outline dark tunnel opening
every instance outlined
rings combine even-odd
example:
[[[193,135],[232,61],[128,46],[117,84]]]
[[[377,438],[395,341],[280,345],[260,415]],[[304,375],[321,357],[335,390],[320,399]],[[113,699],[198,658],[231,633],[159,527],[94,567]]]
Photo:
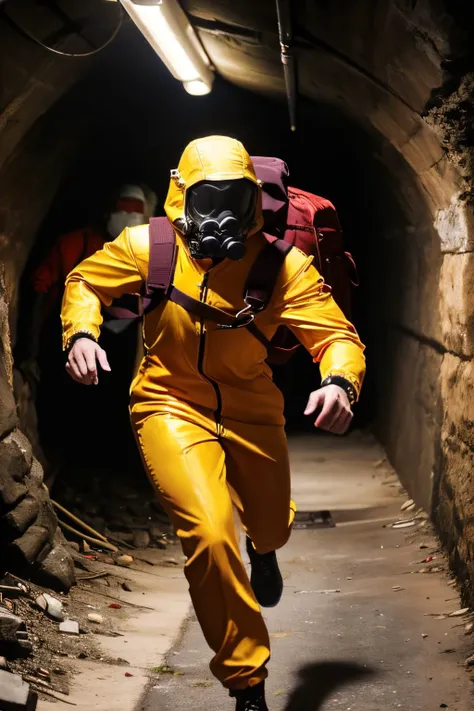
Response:
[[[396,393],[410,387],[399,368],[410,356],[412,334],[399,330],[406,314],[431,302],[425,292],[437,284],[437,274],[432,268],[437,249],[424,197],[412,169],[396,151],[376,134],[370,135],[354,118],[326,105],[301,100],[298,132],[290,135],[285,103],[252,94],[218,80],[210,97],[191,98],[167,73],[138,32],[128,31],[129,55],[117,49],[50,111],[52,124],[78,113],[88,120],[78,150],[39,229],[25,269],[16,332],[16,358],[19,362],[28,332],[31,271],[61,234],[101,221],[115,187],[124,182],[145,182],[158,195],[157,215],[161,215],[171,171],[188,141],[204,135],[223,134],[239,138],[251,154],[275,155],[288,161],[292,184],[333,200],[344,230],[346,248],[356,257],[361,286],[353,290],[354,322],[367,348],[368,375],[353,427],[371,427],[396,459],[403,450],[403,437],[416,438],[418,433],[405,429],[403,407]],[[145,479],[128,423],[127,399],[139,331],[131,329],[126,338],[103,335],[103,344],[109,354],[114,376],[105,376],[97,389],[68,383],[60,341],[58,313],[43,334],[40,361],[43,377],[37,393],[38,430],[50,477],[58,474],[53,492],[69,487],[69,502],[86,473],[92,480],[122,478],[125,486]],[[300,349],[288,367],[275,373],[285,392],[288,430],[312,430],[312,423],[302,414],[309,392],[318,385],[318,373],[309,356]],[[97,524],[97,507],[92,506],[91,520]],[[412,323],[420,323],[421,312],[413,316]],[[59,442],[62,455],[56,456]]]

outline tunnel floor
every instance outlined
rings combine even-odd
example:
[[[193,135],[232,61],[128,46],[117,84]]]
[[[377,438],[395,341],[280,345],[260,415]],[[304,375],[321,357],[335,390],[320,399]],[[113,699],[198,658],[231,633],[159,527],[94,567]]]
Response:
[[[301,512],[328,509],[336,527],[322,526],[295,530],[289,543],[279,555],[285,582],[285,595],[277,609],[265,612],[273,647],[267,686],[269,711],[343,711],[393,709],[429,711],[441,708],[463,711],[473,708],[470,675],[463,664],[470,651],[465,629],[470,615],[448,617],[462,607],[456,589],[449,580],[444,559],[426,521],[418,520],[414,525],[395,530],[391,525],[401,516],[408,519],[414,514],[399,512],[406,499],[380,448],[369,435],[357,433],[343,439],[301,435],[290,437],[294,496]],[[167,663],[176,673],[155,677],[138,708],[142,711],[200,710],[233,708],[233,704],[207,670],[210,653],[193,616],[167,656]]]

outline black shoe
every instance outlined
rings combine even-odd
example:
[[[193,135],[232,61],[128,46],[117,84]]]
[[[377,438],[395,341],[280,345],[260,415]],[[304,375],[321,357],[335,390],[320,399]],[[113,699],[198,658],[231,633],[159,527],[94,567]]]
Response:
[[[276,554],[274,551],[263,554],[258,554],[254,548],[249,536],[246,540],[247,550],[251,565],[251,576],[250,581],[257,600],[260,606],[265,607],[275,607],[279,602],[281,598],[283,590],[283,580],[278,565]]]
[[[236,697],[236,711],[269,711],[265,699],[265,692],[264,681],[255,686],[249,687],[247,689],[231,692],[231,696]]]

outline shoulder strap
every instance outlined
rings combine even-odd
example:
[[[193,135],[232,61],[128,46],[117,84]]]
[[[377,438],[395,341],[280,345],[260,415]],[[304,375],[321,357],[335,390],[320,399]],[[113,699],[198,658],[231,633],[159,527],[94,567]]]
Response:
[[[173,228],[166,217],[150,218],[149,229],[149,258],[147,280],[144,293],[138,309],[134,300],[129,307],[130,295],[125,295],[116,301],[116,305],[108,308],[106,312],[111,318],[104,322],[104,327],[115,333],[121,333],[146,313],[148,313],[158,306],[169,292],[175,269],[177,249],[175,233]]]
[[[244,290],[244,300],[247,305],[252,307],[255,312],[259,312],[265,309],[268,305],[271,299],[279,272],[286,256],[293,246],[283,240],[270,235],[264,234],[267,244],[257,257],[252,266],[248,275]]]
[[[166,293],[169,291],[173,277],[176,263],[177,249],[175,232],[172,225],[166,217],[150,218],[149,229],[149,260],[146,290],[147,297],[151,297],[154,292],[160,291]]]

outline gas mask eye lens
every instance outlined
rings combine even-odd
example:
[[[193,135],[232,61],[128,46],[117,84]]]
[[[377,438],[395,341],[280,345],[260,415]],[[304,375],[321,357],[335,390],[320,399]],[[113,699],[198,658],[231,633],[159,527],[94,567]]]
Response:
[[[198,222],[199,218],[202,220],[213,215],[214,204],[218,202],[218,196],[216,196],[217,189],[211,184],[201,183],[189,190],[187,196],[187,209],[189,212],[189,216]]]

